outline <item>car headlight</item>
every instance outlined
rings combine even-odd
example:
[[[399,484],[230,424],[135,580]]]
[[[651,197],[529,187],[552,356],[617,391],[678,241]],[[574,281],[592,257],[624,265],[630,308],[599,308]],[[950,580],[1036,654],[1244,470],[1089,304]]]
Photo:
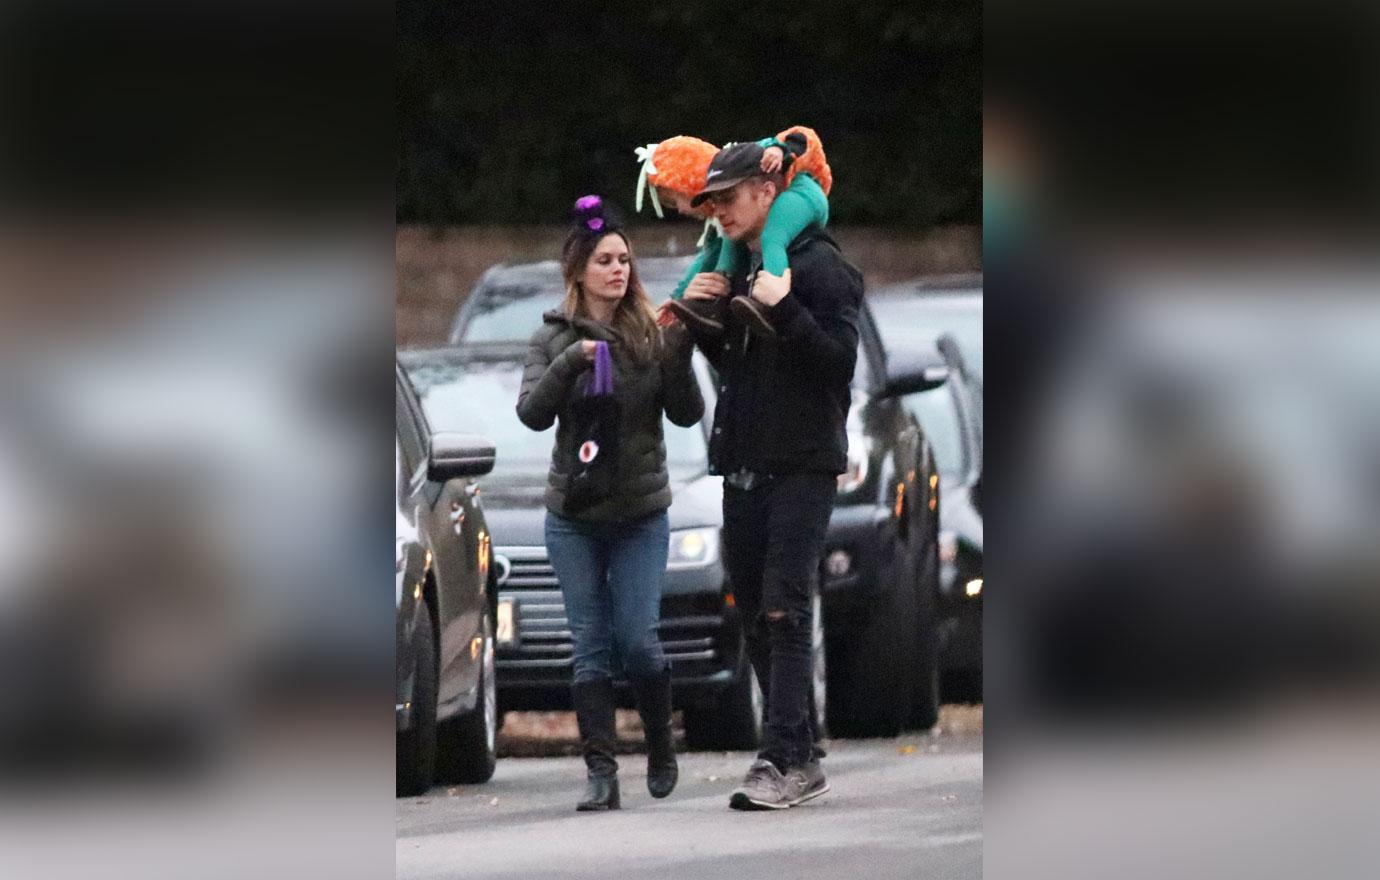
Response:
[[[719,532],[717,528],[707,527],[672,531],[670,535],[669,552],[667,568],[673,570],[705,567],[717,561],[719,553]]]
[[[846,471],[838,476],[838,493],[847,494],[861,487],[868,477],[871,446],[869,438],[864,433],[849,431]]]

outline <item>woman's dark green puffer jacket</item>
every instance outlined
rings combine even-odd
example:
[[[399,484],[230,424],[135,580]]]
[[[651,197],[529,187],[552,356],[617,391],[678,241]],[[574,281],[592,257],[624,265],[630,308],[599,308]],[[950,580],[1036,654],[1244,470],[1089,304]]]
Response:
[[[666,509],[671,502],[662,419],[663,412],[676,425],[688,427],[697,423],[704,414],[704,401],[690,364],[693,348],[686,333],[670,331],[658,345],[653,362],[640,364],[632,359],[614,328],[583,318],[569,318],[559,311],[550,311],[531,338],[516,411],[524,425],[539,432],[559,423],[545,498],[548,511],[590,523],[639,519]],[[583,440],[567,428],[571,405],[592,378],[592,365],[581,351],[581,342],[587,339],[608,341],[613,365],[615,395],[620,405],[620,442],[616,467],[615,488],[611,497],[573,516],[564,510],[566,484]]]

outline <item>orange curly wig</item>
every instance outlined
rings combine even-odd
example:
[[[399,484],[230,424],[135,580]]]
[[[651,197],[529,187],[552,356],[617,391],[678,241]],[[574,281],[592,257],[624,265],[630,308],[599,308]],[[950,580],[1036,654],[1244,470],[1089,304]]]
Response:
[[[648,181],[651,185],[675,191],[691,199],[702,190],[709,166],[719,148],[701,139],[689,136],[676,136],[659,142],[652,154],[652,163],[657,171],[648,174]],[[708,217],[711,211],[706,205],[694,212],[701,217]]]
[[[673,190],[690,197],[697,195],[702,189],[709,166],[719,148],[701,139],[689,136],[677,136],[659,142],[653,154],[653,163],[657,171],[649,175],[649,182],[654,185]]]
[[[784,141],[787,136],[793,133],[799,133],[805,137],[807,145],[806,152],[792,163],[787,173],[787,186],[796,174],[803,171],[811,174],[827,196],[832,189],[832,171],[827,162],[820,139],[813,129],[803,126],[792,126],[776,135],[777,140]]]

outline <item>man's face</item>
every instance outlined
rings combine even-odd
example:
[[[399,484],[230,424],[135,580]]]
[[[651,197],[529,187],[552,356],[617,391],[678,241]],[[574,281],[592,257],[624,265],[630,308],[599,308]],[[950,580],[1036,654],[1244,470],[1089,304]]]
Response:
[[[775,187],[768,181],[759,178],[742,182],[728,189],[712,193],[707,200],[729,239],[738,242],[751,241],[760,236],[775,195]]]

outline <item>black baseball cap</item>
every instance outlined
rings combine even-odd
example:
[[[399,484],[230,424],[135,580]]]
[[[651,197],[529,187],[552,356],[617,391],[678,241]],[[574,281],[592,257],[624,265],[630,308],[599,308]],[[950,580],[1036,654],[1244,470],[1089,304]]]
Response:
[[[728,189],[746,180],[762,175],[761,164],[764,150],[757,142],[744,142],[725,147],[714,156],[707,171],[705,185],[702,191],[691,200],[692,206],[699,206],[714,192]]]

